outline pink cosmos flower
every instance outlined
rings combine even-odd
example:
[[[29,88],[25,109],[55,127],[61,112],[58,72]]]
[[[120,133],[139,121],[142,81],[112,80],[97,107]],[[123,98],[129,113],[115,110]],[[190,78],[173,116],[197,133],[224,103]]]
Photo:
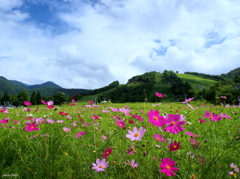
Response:
[[[173,143],[172,143],[167,147],[171,150],[169,151],[175,151],[181,148],[182,146],[181,147],[180,142],[173,141],[175,142]]]
[[[129,115],[130,110],[129,109],[121,108],[120,107],[119,112],[121,112],[126,115]]]
[[[127,125],[121,120],[117,120],[116,124],[120,127],[123,128]]]
[[[136,127],[133,127],[133,131],[128,130],[128,134],[126,134],[126,137],[133,141],[135,140],[140,141],[141,139],[144,135],[146,131],[147,130],[142,128],[144,127],[140,127],[138,130]]]
[[[10,121],[9,120],[8,118],[3,118],[5,119],[0,120],[0,123],[5,124],[6,124]]]
[[[29,108],[23,108],[23,111],[27,111],[28,112],[32,110]]]
[[[134,163],[136,162],[133,160],[131,162],[127,161],[129,162],[124,164],[127,165],[128,165],[132,167],[133,168],[137,168],[138,167],[138,163]]]
[[[97,115],[92,115],[91,119],[95,119],[93,120],[97,119],[99,119],[97,120],[103,119]]]
[[[183,102],[181,103],[188,103],[194,99],[195,98],[190,98],[188,99],[187,99]]]
[[[207,123],[207,121],[202,119],[199,119],[199,122],[202,123]]]
[[[217,115],[219,114],[211,114],[211,112],[210,111],[206,111],[204,116],[203,114],[202,117],[208,118],[212,121],[218,121],[222,119],[222,118]]]
[[[96,160],[96,164],[94,163],[91,164],[94,166],[91,168],[96,170],[96,172],[105,171],[105,168],[109,167],[108,164],[110,162],[106,162],[105,158],[101,159],[103,160],[97,159]]]
[[[154,134],[154,136],[153,136],[156,140],[160,142],[164,142],[166,140],[162,138],[164,137],[163,136],[159,134]]]
[[[77,103],[73,98],[72,101],[73,103]]]
[[[84,135],[85,133],[86,132],[82,131],[78,133],[74,136],[77,138],[78,138]]]
[[[157,97],[163,98],[165,96],[162,94],[157,92],[155,93]]]
[[[227,97],[225,96],[221,96],[222,99],[227,99]]]
[[[71,119],[73,118],[69,115],[67,115],[68,120],[69,119]]]
[[[0,108],[1,109],[0,112],[1,113],[9,113],[8,109],[4,108],[6,109],[4,109]]]
[[[37,130],[41,130],[40,129],[36,127],[40,125],[36,125],[36,123],[34,122],[31,123],[26,123],[27,126],[23,126],[25,127],[24,131],[25,130],[29,132]]]
[[[112,148],[107,147],[109,148],[103,151],[105,152],[101,154],[103,155],[102,158],[107,158],[112,152]]]
[[[161,127],[164,125],[165,125],[164,120],[165,118],[163,116],[159,116],[160,112],[157,110],[155,111],[152,109],[151,108],[149,113],[148,111],[148,115],[149,119],[148,119],[150,123],[156,126]]]
[[[41,100],[42,104],[48,105],[47,104],[47,102],[43,100]]]
[[[67,127],[63,127],[64,132],[69,132],[70,130],[71,129]]]
[[[62,120],[58,120],[55,122],[60,123],[64,123],[64,121]]]
[[[87,101],[91,104],[94,104],[94,101]]]
[[[226,114],[220,113],[219,117],[221,117],[221,119],[230,119],[232,117]]]
[[[199,148],[200,148],[199,144],[201,143],[199,142],[196,141],[196,139],[195,141],[193,137],[192,139],[191,137],[190,142],[194,147]]]
[[[103,140],[107,140],[109,138],[107,136],[103,135],[101,136]]]
[[[174,171],[178,171],[178,168],[176,167],[172,167],[177,164],[176,163],[175,161],[171,161],[171,159],[169,158],[163,158],[162,161],[162,163],[160,163],[160,167],[163,169],[160,170],[161,172],[166,174],[166,176],[175,176],[176,174],[175,175]]]
[[[195,134],[194,134],[191,132],[186,132],[187,135],[193,137],[194,138],[195,137],[199,137],[199,135]]]
[[[119,110],[119,109],[111,107],[108,108],[110,109],[114,112],[118,112]]]
[[[106,113],[110,113],[109,112],[108,110],[104,110],[103,108],[102,112]]]
[[[170,133],[177,134],[182,131],[185,129],[180,125],[184,125],[186,122],[181,120],[180,121],[181,117],[179,114],[173,115],[174,114],[169,114],[168,116],[167,114],[167,118],[164,122],[168,125],[163,129],[167,132]]]
[[[47,123],[54,123],[54,120],[52,119],[46,119]]]
[[[28,106],[32,105],[32,103],[28,101],[24,101],[24,105]]]
[[[87,127],[91,125],[90,124],[86,122],[85,123],[84,121],[83,126]]]
[[[142,122],[143,120],[143,118],[139,115],[130,114],[133,118],[137,119]]]

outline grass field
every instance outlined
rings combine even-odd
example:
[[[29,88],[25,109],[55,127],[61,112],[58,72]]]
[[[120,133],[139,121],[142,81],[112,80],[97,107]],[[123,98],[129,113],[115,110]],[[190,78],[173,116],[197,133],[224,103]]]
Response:
[[[107,103],[97,105],[79,102],[72,106],[66,105],[50,109],[45,106],[29,106],[25,108],[5,110],[1,109],[0,118],[0,147],[1,151],[0,160],[1,173],[2,177],[27,178],[81,178],[100,178],[137,178],[141,179],[158,178],[167,178],[171,177],[184,179],[191,178],[213,179],[236,178],[240,175],[237,170],[240,165],[240,136],[239,107],[233,106],[228,107],[211,105],[192,101],[192,107],[181,103],[165,103],[161,104],[145,103],[131,103],[119,104]],[[103,163],[96,162],[99,158]],[[200,123],[199,119],[206,120]],[[134,132],[134,126],[138,130]],[[110,163],[104,163],[103,159]],[[233,164],[237,165],[234,169]],[[142,126],[142,131],[139,130]]]

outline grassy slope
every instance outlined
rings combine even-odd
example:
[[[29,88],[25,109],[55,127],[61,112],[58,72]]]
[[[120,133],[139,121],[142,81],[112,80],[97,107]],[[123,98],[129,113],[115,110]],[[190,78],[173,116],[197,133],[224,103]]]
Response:
[[[179,78],[180,78],[185,82],[189,82],[192,86],[194,88],[201,85],[202,86],[209,86],[214,83],[216,83],[216,81],[208,79],[206,79],[192,75],[186,74],[177,74]],[[155,84],[151,93],[159,92],[160,93],[165,94],[170,98],[172,97],[171,90],[171,86],[170,84],[166,84],[162,82],[163,80],[163,74],[157,73],[156,76],[156,84]],[[81,100],[82,102],[93,101],[95,96],[98,96],[103,94],[106,93],[113,91],[115,88],[95,95],[84,96]],[[139,85],[137,84],[130,84],[131,86],[135,85]],[[121,86],[120,84],[119,86]]]
[[[210,86],[212,84],[218,82],[213,80],[207,79],[206,79],[192,75],[186,74],[177,74],[177,76],[183,80],[184,82],[188,82],[193,86],[191,87],[196,87],[200,85],[205,86]]]

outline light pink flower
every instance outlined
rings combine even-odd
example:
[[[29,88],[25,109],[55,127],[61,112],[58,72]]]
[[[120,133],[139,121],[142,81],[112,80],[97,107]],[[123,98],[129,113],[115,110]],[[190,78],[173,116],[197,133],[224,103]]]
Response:
[[[103,135],[101,136],[103,140],[107,140],[108,139],[107,136]]]
[[[147,130],[142,128],[144,127],[140,127],[138,130],[136,127],[133,127],[133,131],[128,130],[128,134],[126,134],[126,137],[133,141],[135,140],[140,141],[141,139],[144,135],[146,131]]]
[[[194,99],[195,98],[190,98],[188,99],[187,99],[183,102],[181,103],[188,103]]]
[[[132,167],[133,168],[137,168],[138,167],[138,163],[134,163],[136,162],[133,160],[131,162],[127,161],[129,162],[124,164],[127,165],[128,165]]]
[[[154,136],[153,136],[156,140],[160,142],[164,142],[166,140],[162,138],[164,137],[163,136],[159,134],[154,134]]]
[[[208,118],[212,121],[218,121],[222,119],[222,118],[217,115],[219,114],[211,114],[211,112],[210,111],[206,111],[204,116],[203,114],[202,117]]]
[[[105,158],[101,159],[103,160],[97,159],[96,160],[96,164],[94,163],[91,164],[94,166],[91,168],[96,170],[96,172],[105,171],[105,168],[109,167],[108,164],[110,162],[106,162]]]
[[[69,132],[70,130],[71,129],[67,127],[63,127],[63,129],[65,132]]]
[[[64,121],[62,120],[59,120],[55,122],[59,123],[64,123]]]

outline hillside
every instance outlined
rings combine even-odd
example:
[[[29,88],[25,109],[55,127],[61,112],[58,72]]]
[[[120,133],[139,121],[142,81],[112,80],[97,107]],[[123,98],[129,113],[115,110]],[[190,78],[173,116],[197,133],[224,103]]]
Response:
[[[128,80],[128,84],[122,84],[115,87],[110,90],[109,89],[93,95],[86,95],[80,100],[85,101],[90,100],[94,101],[96,97],[99,103],[105,99],[111,99],[112,102],[140,102],[149,101],[156,102],[160,100],[155,96],[155,92],[159,92],[166,95],[164,100],[169,101],[174,101],[173,97],[172,84],[168,81],[166,81],[165,74],[163,73],[151,72],[150,72],[135,76]],[[191,91],[198,90],[199,87],[206,88],[218,81],[203,78],[196,76],[188,74],[176,74],[176,80],[180,80],[180,82],[184,84],[188,84],[192,87],[188,95],[191,95]],[[179,96],[175,95],[176,97],[179,98]],[[169,77],[171,78],[172,73]],[[183,95],[180,97],[183,98]],[[173,73],[175,72],[170,72]]]
[[[36,85],[28,85],[18,81],[14,80],[9,80],[4,77],[0,76],[0,98],[7,90],[9,96],[10,95],[16,95],[25,90],[30,95],[32,94],[34,90],[40,92],[42,96],[48,97],[53,95],[57,93],[58,92],[62,92],[68,95],[69,96],[75,96],[75,95],[87,93],[90,90],[82,89],[66,89],[61,87],[50,81],[42,84]]]

